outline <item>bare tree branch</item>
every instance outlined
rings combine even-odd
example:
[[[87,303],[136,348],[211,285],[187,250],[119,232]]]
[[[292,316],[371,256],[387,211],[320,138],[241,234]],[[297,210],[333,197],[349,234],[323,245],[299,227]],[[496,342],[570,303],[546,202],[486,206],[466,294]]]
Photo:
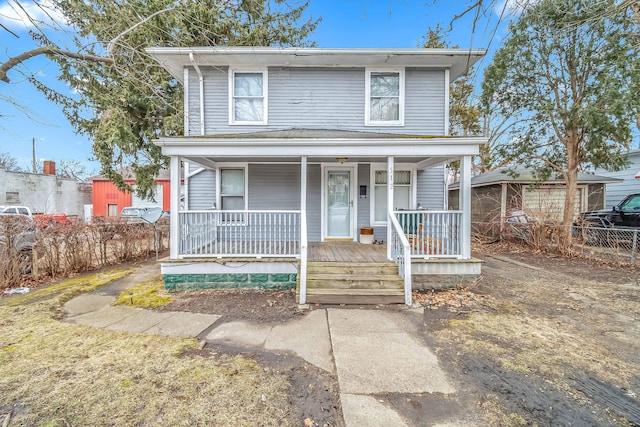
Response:
[[[151,19],[158,15],[168,11],[174,10],[174,7],[169,7],[151,14],[134,25],[128,28],[119,34],[110,41],[107,47],[107,56],[112,56],[113,45],[114,46],[118,40],[128,33],[147,22]]]
[[[92,55],[88,55],[72,52],[49,46],[46,46],[27,51],[11,58],[0,65],[0,81],[7,83],[11,82],[7,75],[8,71],[25,61],[33,57],[45,54],[46,55],[57,55],[80,60],[99,62],[110,64],[115,63],[112,58],[103,57]]]

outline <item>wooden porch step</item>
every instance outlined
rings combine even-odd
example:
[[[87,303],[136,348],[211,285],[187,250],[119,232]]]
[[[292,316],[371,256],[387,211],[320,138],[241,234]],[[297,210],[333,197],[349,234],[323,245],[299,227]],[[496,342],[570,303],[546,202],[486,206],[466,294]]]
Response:
[[[337,262],[309,262],[307,265],[307,270],[308,274],[326,274],[330,273],[337,274],[366,275],[388,274],[397,276],[398,268],[396,264],[390,262],[378,263],[359,263]]]
[[[308,262],[307,267],[307,302],[322,304],[400,304],[404,303],[404,281],[398,276],[398,266],[390,262]]]
[[[322,274],[307,274],[307,289],[325,289],[329,288],[346,289],[403,289],[404,285],[403,281],[397,274],[393,275],[373,274],[375,275],[355,275],[345,274],[324,273]]]
[[[404,295],[350,295],[328,294],[325,295],[307,295],[307,302],[311,304],[329,304],[352,305],[367,305],[390,304],[404,304]]]
[[[387,296],[394,295],[404,295],[403,289],[338,289],[332,288],[328,289],[324,288],[315,288],[313,289],[308,289],[308,295],[332,295],[330,294],[339,295],[383,295]]]

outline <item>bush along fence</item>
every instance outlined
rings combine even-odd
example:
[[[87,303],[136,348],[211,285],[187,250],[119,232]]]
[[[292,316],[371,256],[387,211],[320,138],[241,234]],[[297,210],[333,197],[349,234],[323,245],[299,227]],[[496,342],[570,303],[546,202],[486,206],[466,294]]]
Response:
[[[622,227],[598,227],[590,225],[580,226],[570,225],[571,241],[567,249],[569,254],[620,264],[640,264],[640,228]],[[558,237],[564,225],[550,221],[524,221],[522,222],[507,222],[502,224],[495,222],[472,223],[472,232],[476,241],[483,242],[512,240],[510,241],[520,241],[537,250],[554,251],[558,249]]]
[[[16,217],[0,217],[0,289],[14,287],[20,284],[24,275],[68,276],[69,274],[92,270],[100,267],[156,255],[156,231],[157,233],[158,251],[163,251],[168,245],[168,224],[127,223],[118,220],[98,219],[91,225],[79,221],[49,224],[44,228],[30,221]]]

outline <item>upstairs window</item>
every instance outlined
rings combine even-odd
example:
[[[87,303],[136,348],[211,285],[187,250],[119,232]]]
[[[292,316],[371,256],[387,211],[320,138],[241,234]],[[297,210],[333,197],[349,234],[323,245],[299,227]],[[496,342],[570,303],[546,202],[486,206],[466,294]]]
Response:
[[[366,125],[388,126],[389,125],[403,125],[404,119],[404,71],[375,71],[367,70],[366,75],[366,84],[367,108],[365,114]]]
[[[230,71],[230,123],[247,125],[256,124],[267,124],[267,84],[266,71],[254,71],[250,72]]]

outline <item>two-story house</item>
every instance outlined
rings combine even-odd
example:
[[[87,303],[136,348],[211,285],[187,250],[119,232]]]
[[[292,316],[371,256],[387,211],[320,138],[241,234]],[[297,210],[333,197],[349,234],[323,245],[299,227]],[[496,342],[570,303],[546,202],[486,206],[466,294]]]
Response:
[[[400,302],[411,304],[412,280],[421,275],[459,275],[479,273],[479,264],[470,258],[470,184],[472,159],[485,138],[448,136],[449,84],[484,55],[485,50],[453,49],[348,49],[233,47],[155,48],[146,51],[184,85],[184,137],[162,137],[155,142],[171,160],[171,206],[180,206],[180,181],[184,181],[184,208],[171,210],[170,260],[161,264],[167,288],[294,286],[297,280],[298,302]],[[460,202],[457,210],[447,210],[447,162],[460,161]],[[361,235],[376,244],[359,244]]]

